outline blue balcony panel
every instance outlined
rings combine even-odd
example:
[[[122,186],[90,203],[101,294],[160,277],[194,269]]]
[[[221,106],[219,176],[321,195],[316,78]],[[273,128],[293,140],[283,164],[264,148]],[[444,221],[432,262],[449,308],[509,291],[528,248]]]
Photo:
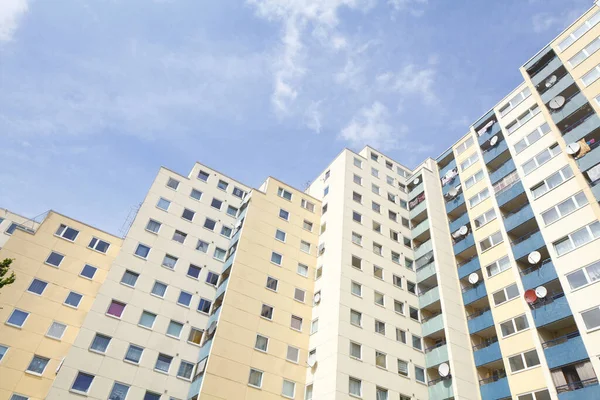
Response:
[[[464,203],[464,195],[465,194],[461,193],[452,200],[446,203],[446,212],[449,213]]]
[[[529,273],[522,275],[522,282],[525,290],[532,289],[545,284],[557,278],[557,274],[553,264],[551,260],[547,260],[549,261],[543,263],[540,268],[532,271],[523,271]]]
[[[454,159],[451,160],[446,166],[441,169],[440,170],[439,172],[440,180],[447,172],[456,167],[456,160]],[[452,149],[449,149],[449,151],[452,151]]]
[[[465,213],[455,220],[451,222],[450,222],[449,226],[450,228],[450,232],[452,233],[459,229],[461,226],[466,225],[470,222],[470,220],[467,212],[465,212]]]
[[[480,391],[482,400],[497,400],[512,396],[511,395],[507,377],[496,380],[498,381],[488,383],[480,386]]]
[[[597,379],[594,378],[587,381],[574,383],[557,388],[559,392],[558,397],[559,400],[600,400],[600,386]],[[566,387],[570,391],[560,391],[565,390]]]
[[[422,323],[422,336],[425,337],[441,330],[444,328],[443,321],[443,314],[438,315],[429,319]]]
[[[233,265],[234,256],[232,255],[224,264],[222,269],[221,274],[225,273],[230,267],[231,269],[232,263]]]
[[[188,391],[188,399],[191,399],[199,395],[200,390],[202,383],[204,375],[204,374],[195,377],[193,381],[190,385],[190,387]]]
[[[210,353],[212,345],[212,340],[209,340],[204,343],[204,344],[200,349],[199,351],[197,360],[200,361],[207,357]]]
[[[580,108],[587,103],[587,99],[581,92],[567,100],[564,106],[559,110],[551,114],[553,122],[557,124]]]
[[[426,362],[426,368],[430,368],[438,365],[449,360],[448,351],[448,345],[443,345],[430,350],[426,352],[425,356]]]
[[[426,209],[426,200],[424,200],[415,207],[409,211],[409,218],[412,219],[414,218]]]
[[[215,298],[216,299],[217,299],[223,294],[224,294],[227,288],[229,278],[228,278],[220,284],[216,291]]]
[[[486,121],[495,115],[495,111],[492,109],[480,118],[472,125],[476,132],[479,128],[480,130],[480,125],[482,125],[484,121]]]
[[[479,259],[478,257],[474,257],[466,263],[458,267],[458,272],[460,280],[461,279],[469,275],[474,272],[479,271],[481,268],[480,264]]]
[[[490,180],[493,184],[497,182],[516,169],[514,162],[512,159],[510,159],[507,161],[495,171],[490,174]]]
[[[500,350],[499,343],[496,341],[487,347],[481,348],[474,351],[475,365],[478,367],[498,360],[502,358],[502,355]]]
[[[472,334],[479,332],[490,327],[494,326],[494,323],[491,311],[487,309],[487,311],[476,317],[468,320],[469,333]]]
[[[413,228],[411,232],[413,238],[417,237],[426,231],[430,229],[430,223],[429,219],[426,219]]]
[[[431,251],[432,251],[433,247],[432,246],[432,241],[430,238],[429,240],[423,243],[417,248],[414,251],[414,255],[416,260],[423,256],[427,253]]]
[[[599,128],[600,128],[600,118],[594,113],[593,113],[584,120],[584,121],[563,135],[563,137],[567,144],[579,141],[581,139],[591,132]]]
[[[501,128],[499,123],[497,121],[489,130],[480,136],[479,135],[478,141],[480,145],[491,139],[494,136],[501,132]]]
[[[532,83],[536,86],[545,79],[551,74],[559,68],[562,64],[561,60],[557,57],[554,57],[550,62],[535,75],[531,79]],[[542,57],[545,54],[540,53]]]
[[[454,396],[453,392],[452,379],[437,380],[434,384],[430,384],[428,388],[429,400],[444,400],[453,398]]]
[[[533,234],[524,240],[516,244],[512,244],[512,248],[515,259],[519,259],[522,257],[526,256],[530,253],[539,249],[545,245],[542,235],[539,231]]]
[[[572,315],[567,299],[564,296],[553,299],[549,298],[550,303],[548,303],[532,310],[533,317],[536,325],[538,327],[544,326],[553,322],[558,321]]]
[[[596,199],[596,200],[600,202],[600,183],[597,184],[591,188],[593,194]]]
[[[439,288],[435,287],[420,295],[419,296],[419,306],[420,308],[424,308],[440,300],[440,295]]]
[[[474,237],[471,233],[469,236],[457,243],[453,246],[455,255],[458,255],[475,245],[474,241]]]
[[[436,162],[438,162],[438,163],[449,155],[453,153],[453,151],[452,147],[451,147],[447,149],[441,154],[436,158]]]
[[[218,321],[222,307],[217,308],[215,311],[212,315],[211,314],[207,322],[206,328],[207,328],[211,326],[213,322]]]
[[[596,164],[600,163],[600,146],[597,146],[588,153],[581,158],[576,161],[579,167],[580,171],[584,172],[595,166]]]
[[[435,262],[431,262],[427,264],[420,268],[416,271],[417,283],[421,282],[430,277],[436,274]]]
[[[409,201],[411,201],[418,195],[424,192],[424,186],[423,182],[422,182],[417,185],[418,186],[413,187],[411,191],[409,193]]]
[[[524,189],[522,184],[520,181],[515,183],[510,187],[503,190],[503,191],[496,195],[496,197],[499,207],[501,207],[510,201],[524,192]]]
[[[507,232],[509,232],[515,228],[532,219],[534,216],[533,210],[529,204],[528,204],[513,214],[509,215],[504,218],[504,224]]]
[[[548,103],[551,99],[555,97],[561,93],[567,88],[575,83],[573,79],[570,74],[567,74],[564,76],[550,88],[541,94],[541,98],[544,104]]]
[[[459,175],[456,175],[452,181],[447,183],[446,185],[442,186],[442,192],[444,195],[450,191],[450,189],[457,187],[460,183],[461,182],[460,177]]]
[[[507,144],[505,140],[501,140],[501,141],[484,153],[483,156],[484,162],[487,164],[491,161],[498,157],[501,154],[508,150],[508,148]]]
[[[462,293],[464,305],[468,305],[486,296],[487,294],[485,283],[481,282],[475,287],[467,291]]]
[[[544,343],[544,351],[549,368],[551,369],[559,367],[589,358],[588,354],[584,345],[581,337],[578,332],[575,334],[567,335],[561,338],[553,340],[554,341]]]

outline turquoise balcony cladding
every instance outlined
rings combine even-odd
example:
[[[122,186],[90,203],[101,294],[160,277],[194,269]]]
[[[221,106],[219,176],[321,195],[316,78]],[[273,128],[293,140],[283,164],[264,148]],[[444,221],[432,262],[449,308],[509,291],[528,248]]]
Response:
[[[586,97],[580,92],[574,96],[569,99],[563,107],[563,108],[556,112],[552,113],[552,119],[556,125],[557,124],[587,103]]]
[[[468,321],[469,334],[473,334],[479,332],[490,327],[494,326],[494,323],[491,311],[488,310],[476,317],[469,320]]]
[[[544,92],[541,96],[542,100],[544,104],[548,103],[551,99],[555,97],[561,93],[567,88],[575,83],[573,79],[570,74],[564,76],[550,88]]]
[[[586,386],[578,390],[574,390],[558,393],[558,400],[600,400],[600,386],[597,382],[592,385]]]
[[[476,367],[482,366],[502,358],[502,355],[500,350],[499,343],[496,341],[487,347],[481,348],[474,351],[474,355],[475,363]]]
[[[513,160],[511,158],[507,161],[495,171],[490,174],[490,180],[493,184],[497,182],[516,169],[516,167]]]
[[[225,273],[232,265],[233,263],[234,256],[232,256],[227,259],[223,266],[221,274]]]
[[[215,298],[215,299],[219,298],[222,294],[224,294],[227,288],[229,278],[228,278],[220,284],[216,291]]]
[[[513,254],[515,259],[519,259],[525,256],[534,251],[539,249],[545,245],[543,238],[539,231],[533,234],[524,240],[516,244],[512,245]]]
[[[533,84],[536,86],[545,79],[562,65],[562,63],[558,57],[554,57],[550,62],[535,75],[531,79]]]
[[[541,267],[522,276],[522,280],[523,286],[526,290],[534,288],[549,282],[557,278],[557,274],[553,264],[551,260],[547,261]]]
[[[487,294],[485,283],[481,281],[478,285],[462,294],[463,300],[464,305],[467,305],[486,296]]]
[[[457,255],[461,253],[475,245],[474,241],[474,237],[471,233],[469,236],[457,243],[453,246],[454,250],[454,254]]]
[[[450,189],[454,188],[459,185],[461,181],[459,175],[456,175],[453,181],[446,184],[447,185],[442,186],[442,192],[444,195],[450,191]]]
[[[426,202],[425,200],[420,203],[414,208],[409,211],[409,218],[412,219],[418,215],[423,211],[426,209]]]
[[[482,400],[494,400],[503,399],[511,396],[511,394],[507,378],[505,377],[493,382],[488,383],[480,386],[480,391]]]
[[[528,204],[516,212],[508,216],[505,216],[504,221],[505,228],[508,233],[515,228],[528,221],[535,217],[531,206]]]
[[[483,159],[486,164],[493,160],[498,156],[508,150],[508,148],[507,144],[505,140],[502,140],[493,147],[487,150],[483,155]]]
[[[218,321],[222,307],[220,307],[211,315],[210,315],[209,319],[208,319],[206,327],[208,328],[209,327],[214,323],[212,322]]]
[[[496,197],[499,207],[501,207],[516,197],[524,192],[523,184],[519,181],[508,188],[504,190],[500,193],[496,195]]]
[[[426,307],[434,303],[440,299],[440,294],[439,289],[438,287],[434,287],[434,288],[419,296],[419,307],[422,308]]]
[[[421,182],[421,183],[414,187],[409,193],[409,200],[411,200],[415,198],[416,196],[420,194],[424,191],[423,187],[423,182]]]
[[[584,172],[588,170],[600,162],[600,146],[593,149],[582,158],[577,160],[577,164],[578,164],[580,171]]]
[[[547,343],[544,344],[544,351],[549,368],[551,369],[559,367],[589,358],[589,356],[583,343],[581,336],[578,333],[577,336],[570,338],[568,336],[564,338],[564,342],[554,345],[550,347],[546,347]]]
[[[241,229],[237,231],[230,241],[230,244],[232,244],[236,243],[239,239],[241,235]]]
[[[438,380],[435,384],[429,386],[428,391],[429,396],[429,400],[444,400],[449,399],[454,397],[452,383],[452,379]]]
[[[591,132],[599,128],[600,128],[600,118],[594,113],[593,113],[584,120],[584,121],[563,135],[563,137],[567,144],[578,141],[579,140]]]
[[[464,203],[464,195],[465,194],[461,193],[452,200],[446,203],[446,212],[448,213],[455,209]]]
[[[449,162],[446,166],[441,169],[440,168],[439,174],[440,178],[444,176],[447,172],[456,167],[456,161],[454,158],[453,160]]]
[[[531,311],[532,312],[536,327],[540,327],[565,318],[572,315],[567,299],[563,296],[555,299],[550,303],[542,306]]]
[[[426,364],[427,368],[433,367],[438,365],[449,360],[448,351],[448,345],[444,345],[433,349],[425,354]]]
[[[478,141],[480,145],[491,139],[494,136],[501,132],[501,128],[499,123],[495,123],[491,128],[490,130],[486,132],[482,135],[478,137]]]
[[[422,324],[422,336],[425,337],[441,330],[444,328],[443,321],[443,316],[444,315],[440,314],[428,320]]]
[[[200,390],[204,375],[203,374],[194,378],[193,382],[190,385],[187,398],[190,399],[194,398],[194,397],[199,395]]]
[[[600,202],[600,184],[597,184],[591,188],[593,194],[596,199],[596,200]]]
[[[422,244],[414,251],[414,255],[415,259],[418,259],[423,256],[427,253],[431,251],[432,251],[432,243],[431,239]]]
[[[430,224],[429,219],[427,219],[422,222],[412,229],[412,236],[413,238],[417,237],[421,234],[430,229]]]
[[[471,260],[464,264],[459,267],[458,266],[458,270],[459,278],[461,279],[467,276],[472,273],[477,271],[481,269],[480,263],[478,257],[475,257],[471,259]]]
[[[208,357],[209,354],[211,349],[212,344],[212,340],[210,340],[206,342],[205,341],[204,345],[200,348],[197,361],[200,361],[207,357]]]
[[[450,228],[450,232],[452,233],[459,229],[461,226],[466,225],[470,222],[470,220],[467,212],[465,212],[465,213],[455,220],[451,222],[450,222],[449,226]]]
[[[416,273],[417,283],[421,282],[426,279],[432,276],[436,273],[435,262],[431,262],[431,263],[425,265],[417,270]]]

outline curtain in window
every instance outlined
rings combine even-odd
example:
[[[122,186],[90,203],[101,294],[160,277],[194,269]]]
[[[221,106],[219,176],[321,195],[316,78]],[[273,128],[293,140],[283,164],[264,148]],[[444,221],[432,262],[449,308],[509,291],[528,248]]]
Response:
[[[349,384],[349,392],[352,394],[356,395],[360,395],[361,393],[361,382],[353,379],[350,379]]]
[[[53,323],[49,329],[47,335],[56,338],[61,338],[63,333],[66,328],[66,325],[60,323],[54,322]]]
[[[179,368],[178,375],[179,376],[187,378],[190,378],[192,374],[193,368],[193,364],[182,361]]]
[[[35,293],[42,293],[45,288],[47,285],[47,283],[36,279],[30,284],[29,291],[31,291]]]
[[[156,316],[153,314],[147,312],[143,312],[140,319],[139,324],[147,327],[151,327],[153,324]]]
[[[563,373],[562,370],[558,369],[560,370],[555,370],[551,371],[552,378],[554,383],[556,387],[562,386],[567,384],[567,382]]]
[[[125,385],[117,383],[115,383],[109,397],[109,400],[125,400],[129,387]]]
[[[158,357],[156,364],[156,369],[167,372],[169,369],[172,358],[161,354]]]
[[[575,368],[581,380],[582,381],[596,377],[591,362],[587,361],[586,362],[575,364]]]
[[[104,352],[108,346],[109,342],[110,342],[110,338],[107,337],[102,335],[96,335],[92,343],[91,348],[98,351]]]
[[[122,283],[126,284],[127,285],[134,286],[136,282],[138,276],[128,271],[126,271],[122,279]]]
[[[376,400],[388,400],[388,394],[387,390],[378,389],[376,395]]]
[[[250,373],[249,381],[249,385],[250,384],[254,386],[261,386],[261,381],[262,375],[260,372],[252,370]]]
[[[402,360],[398,360],[398,372],[402,375],[407,376],[408,374],[408,364],[407,362]]]
[[[591,265],[586,268],[586,270],[589,276],[591,282],[593,282],[599,279],[600,279],[600,262],[596,262],[596,263]]]
[[[130,346],[125,357],[127,360],[134,361],[139,361],[142,355],[143,349],[140,348],[135,346]]]
[[[108,314],[120,317],[123,311],[125,306],[121,303],[115,302],[113,301],[110,306],[108,310]]]

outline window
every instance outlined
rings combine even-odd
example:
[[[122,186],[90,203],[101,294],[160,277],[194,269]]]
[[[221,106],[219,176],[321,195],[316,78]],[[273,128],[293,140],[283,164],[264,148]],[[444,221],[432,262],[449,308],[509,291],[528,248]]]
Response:
[[[28,291],[41,296],[48,284],[47,282],[42,281],[38,279],[33,279],[33,280],[30,284],[27,290]]]
[[[359,185],[362,185],[362,177],[358,176],[360,175],[354,174],[353,177],[353,182]]]
[[[350,310],[350,321],[352,325],[359,326],[359,327],[362,326],[362,314],[359,312],[355,310]]]
[[[169,178],[167,183],[166,186],[172,189],[177,190],[178,187],[180,182],[172,178]]]
[[[94,237],[95,238],[92,238],[88,246],[88,248],[95,250],[102,253],[106,253],[107,252],[109,247],[110,247],[110,243],[107,242]]]
[[[362,286],[361,284],[354,281],[351,281],[351,293],[357,296],[362,297]]]
[[[425,372],[423,368],[416,366],[414,366],[415,376],[415,380],[422,383],[425,383]]]
[[[420,350],[422,350],[422,342],[421,337],[412,334],[412,344],[413,348]]]
[[[372,184],[372,192],[375,194],[379,195],[380,193],[380,187],[374,184]]]
[[[482,214],[474,219],[474,225],[476,229],[481,227],[482,226],[495,219],[496,217],[496,213],[494,209],[492,208]]]
[[[394,202],[392,203],[396,203],[396,195],[388,192],[387,196],[389,201]]]
[[[79,305],[83,297],[81,294],[71,291],[65,300],[64,304],[72,307],[77,308]]]
[[[600,308],[597,306],[593,308],[585,311],[581,313],[582,318],[588,331],[598,328],[600,325]]]
[[[329,186],[327,186],[324,188],[323,195],[323,196],[327,196],[329,192]]]
[[[322,207],[322,212],[323,216],[327,211],[328,209],[328,205],[326,204],[325,203]]]
[[[147,311],[143,311],[141,315],[139,320],[138,325],[151,329],[156,319],[156,314]]]
[[[416,294],[416,284],[412,282],[408,281],[406,281],[407,285],[407,289],[410,293],[415,294]]]
[[[460,168],[463,173],[466,169],[472,165],[478,160],[479,156],[477,152],[475,152],[471,155],[460,164]]]
[[[381,224],[375,221],[373,221],[372,224],[373,231],[380,233],[381,233]]]
[[[169,200],[162,198],[160,198],[157,203],[157,207],[162,210],[167,211],[169,208],[171,203]]]
[[[117,382],[115,382],[112,388],[109,396],[109,400],[125,400],[127,396],[130,386]]]
[[[157,393],[151,392],[147,390],[145,393],[143,400],[160,400],[161,394]]]
[[[47,258],[45,262],[47,264],[57,267],[59,267],[65,256],[56,252],[51,252],[49,256]]]
[[[168,326],[166,334],[169,336],[179,339],[183,328],[183,324],[179,322],[171,320]]]
[[[79,233],[79,231],[66,225],[62,224],[60,224],[60,225],[55,234],[55,235],[68,240],[71,241],[75,241]]]
[[[271,262],[277,265],[281,265],[282,263],[282,255],[275,252],[272,252],[271,257]]]
[[[287,349],[286,358],[288,360],[297,363],[299,358],[299,349],[295,347],[288,345]]]
[[[301,241],[300,244],[300,250],[306,253],[310,253],[310,247],[311,247],[310,243],[309,243],[305,241]]]
[[[0,360],[1,362],[5,355],[7,353],[9,348],[6,346],[0,345]],[[0,222],[1,224],[1,220]]]
[[[267,319],[272,320],[273,314],[273,307],[265,304],[263,304],[261,309],[261,313],[260,316]]]
[[[89,374],[79,371],[71,388],[71,390],[76,392],[87,393],[94,379],[93,375]]]
[[[360,223],[362,223],[362,215],[359,213],[355,211],[353,211],[353,215],[352,216],[354,221]]]
[[[400,236],[399,232],[395,231],[391,229],[390,230],[390,238],[394,241],[398,242],[400,237]]]
[[[387,357],[385,353],[378,351],[375,352],[376,366],[383,368],[387,368]]]
[[[195,215],[195,211],[185,208],[182,213],[182,218],[188,221],[193,221]],[[213,204],[215,200],[216,199],[213,199]],[[214,203],[213,206],[214,208]],[[219,207],[220,209],[220,206]]]
[[[266,288],[268,289],[276,292],[277,290],[278,284],[278,280],[269,276],[268,278],[267,276]]]
[[[193,199],[200,201],[203,193],[200,191],[196,189],[192,189],[190,195]]]
[[[209,177],[209,173],[208,173],[204,171],[200,170],[198,174],[198,179],[203,180],[201,181],[207,182]]]
[[[46,336],[56,339],[60,340],[63,336],[67,328],[67,325],[54,321],[49,328],[46,334]]]
[[[301,207],[311,212],[314,212],[315,208],[315,204],[304,199],[302,199],[301,202]]]
[[[402,288],[402,278],[400,276],[394,275],[393,276],[393,282],[394,286],[399,287],[397,288]]]
[[[199,239],[196,246],[196,250],[200,251],[204,253],[207,253],[209,247],[209,243]]]
[[[225,191],[226,190],[227,190],[229,183],[225,181],[221,180],[219,180],[217,186],[220,189]]]
[[[302,326],[303,320],[302,318],[294,315],[292,315],[291,318],[291,328],[296,330],[301,331],[302,330]]]
[[[372,167],[371,170],[371,175],[378,178],[379,176],[379,171],[375,168]]]
[[[375,332],[380,334],[385,335],[385,322],[381,321],[375,320]]]
[[[383,388],[377,387],[376,388],[376,400],[388,400],[388,390]]]
[[[522,315],[504,322],[500,323],[501,333],[502,331],[502,337],[506,337],[525,330],[529,327],[527,319],[525,315]]]
[[[587,87],[600,78],[600,65],[597,65],[584,75],[582,76],[581,80],[583,84]]]
[[[353,192],[353,197],[352,195],[353,201],[354,201],[358,203],[362,204],[362,195],[356,192]]]
[[[396,212],[392,210],[388,210],[388,215],[389,219],[393,221],[397,221],[397,214]]]
[[[526,369],[531,368],[540,364],[539,358],[535,349],[522,353],[508,358],[511,371],[514,373]]]
[[[502,304],[506,302],[519,296],[519,292],[518,288],[516,284],[512,284],[493,294],[492,296],[494,300],[494,304],[497,306]]]
[[[404,315],[404,302],[398,301],[399,300],[394,300],[394,308],[395,312],[400,313],[398,314]]]
[[[600,47],[600,36],[591,42],[585,47],[577,53],[572,57],[568,61],[571,67],[575,67],[584,61],[592,54],[596,52]]]
[[[548,389],[544,389],[538,391],[525,394],[517,396],[517,400],[551,400],[551,398]]]
[[[235,207],[230,205],[228,205],[226,213],[230,216],[235,217],[236,217],[239,210]]]
[[[275,238],[280,241],[285,242],[286,238],[286,234],[284,231],[277,229],[275,234]]]
[[[214,231],[216,225],[216,221],[213,220],[209,218],[206,218],[204,224],[204,228],[205,228],[211,231]]]
[[[476,183],[483,179],[484,175],[483,171],[479,170],[468,178],[466,179],[464,183],[465,189],[467,189],[471,187]]]
[[[144,349],[141,347],[131,344],[130,344],[125,356],[124,359],[128,361],[136,364],[140,362],[142,354]]]
[[[498,231],[481,241],[480,241],[479,245],[482,252],[487,250],[492,247],[504,241],[501,233],[502,232]]]
[[[85,264],[80,274],[80,276],[90,279],[94,279],[93,278],[97,270],[97,268],[92,266],[88,264]]]
[[[155,370],[161,371],[167,373],[168,373],[173,357],[169,356],[165,354],[159,353],[155,366]]]
[[[216,247],[214,251],[213,256],[214,258],[220,261],[224,261],[226,257],[227,251],[218,247]]]
[[[548,225],[565,216],[588,204],[587,198],[583,192],[580,192],[575,195],[565,200],[554,206],[548,210],[542,213],[542,218],[547,226]]]
[[[384,306],[384,294],[376,291],[374,293],[374,300],[375,304],[379,305]]]
[[[246,194],[245,191],[237,187],[234,187],[234,189],[232,193],[235,196],[241,199],[243,199],[244,198]]]
[[[398,264],[400,264],[400,254],[393,251],[391,253],[391,257],[392,261]]]
[[[187,341],[194,344],[199,345],[200,345],[203,332],[204,331],[193,327],[191,327],[188,337]]]
[[[90,350],[97,351],[95,352],[105,353],[108,347],[111,340],[111,337],[101,334],[97,333],[94,338],[90,346]]]
[[[519,116],[513,121],[506,126],[509,135],[513,133],[541,111],[537,104],[536,104]]]
[[[600,222],[597,221],[589,225],[581,228],[558,240],[553,243],[554,248],[558,256],[560,256],[574,249],[582,246],[599,237],[600,237]]]
[[[402,330],[403,329],[396,328],[396,340],[402,343],[406,344],[406,331]]]
[[[362,160],[359,159],[355,157],[353,160],[353,165],[359,168],[362,168]]]
[[[466,141],[457,146],[455,150],[457,155],[463,154],[462,153],[473,145],[474,141],[472,137],[469,137]]]
[[[202,313],[208,314],[212,305],[212,303],[210,300],[202,298],[200,298],[200,299],[197,310]]]
[[[318,330],[318,323],[319,321],[317,317],[316,319],[312,320],[311,323],[311,327],[310,334],[313,334],[317,332]]]
[[[356,256],[352,255],[351,261],[351,265],[355,268],[360,269],[362,269],[362,259]]]
[[[496,275],[510,268],[510,261],[508,257],[509,256],[505,256],[500,259],[485,267],[486,270],[489,278]]]
[[[600,279],[600,261],[596,261],[596,262],[575,271],[567,275],[567,279],[572,290],[574,290],[592,283]]]
[[[159,281],[155,281],[155,282],[151,291],[151,294],[155,295],[161,298],[165,296],[167,288],[167,284],[163,283]]]
[[[173,235],[172,240],[183,244],[184,243],[186,238],[187,238],[187,234],[176,229]]]
[[[191,380],[194,367],[194,364],[186,361],[181,360],[180,365],[176,376],[187,380]]]
[[[220,210],[222,206],[223,202],[223,201],[216,198],[213,198],[211,202],[211,207],[216,208],[214,209]]]
[[[350,356],[351,357],[360,360],[362,357],[362,348],[361,344],[353,342],[350,342],[349,352]]]
[[[260,351],[267,352],[269,339],[267,337],[260,335],[257,334],[254,348]]]
[[[567,165],[557,172],[553,174],[540,183],[530,189],[535,199],[536,199],[572,177],[573,177],[573,173],[570,167]]]
[[[531,93],[530,89],[527,87],[522,90],[522,91],[518,93],[514,96],[505,104],[499,109],[500,117],[504,117],[507,114],[530,95]]]
[[[29,398],[25,396],[14,393],[13,393],[11,397],[10,396],[10,400],[29,400]]]
[[[278,190],[278,196],[290,201],[292,200],[292,193],[288,191],[283,188],[279,187]]]
[[[352,232],[352,241],[353,243],[358,245],[362,245],[362,235],[359,234],[355,232]]]
[[[361,397],[362,397],[362,381],[359,379],[351,377],[349,377],[349,394],[354,396]]]
[[[305,400],[313,400],[313,386],[314,385],[310,384],[306,386],[305,393]]]
[[[557,143],[556,143],[536,155],[522,165],[525,175],[526,175],[535,170],[558,154],[560,154],[561,150]]]
[[[600,15],[597,10],[586,20],[573,31],[558,44],[557,47],[561,52],[570,46],[577,40],[586,33],[600,21]]]
[[[179,298],[178,296],[177,304],[181,305],[185,307],[189,307],[191,303],[192,298],[192,294],[182,290],[180,293]]]
[[[386,175],[386,183],[390,185],[394,185],[394,178],[388,175]]]
[[[254,387],[261,388],[262,384],[263,372],[252,368],[251,367],[250,371],[248,384]]]
[[[151,248],[147,246],[140,243],[137,247],[135,253],[136,256],[146,259],[148,256]]]
[[[398,368],[398,374],[402,376],[408,377],[409,375],[409,369],[408,362],[400,359],[397,360]]]
[[[50,359],[36,355],[35,354],[29,365],[26,371],[35,374],[42,375]]]
[[[482,202],[484,200],[488,198],[490,194],[488,188],[485,188],[474,196],[469,199],[469,203],[471,208]]]
[[[419,321],[419,311],[418,309],[411,306],[409,308],[409,312],[410,318],[414,320]]]
[[[378,213],[381,213],[381,208],[380,204],[376,203],[377,202],[372,201],[372,210]]]
[[[303,222],[303,228],[308,231],[312,232],[313,227],[313,223],[309,221],[305,220]]]
[[[178,260],[178,258],[168,254],[166,254],[163,259],[162,264],[162,266],[166,267],[170,269],[174,269],[176,264]]]
[[[107,311],[107,315],[113,316],[118,318],[122,318],[121,317],[126,306],[126,304],[115,300],[112,300],[110,305]]]
[[[521,152],[536,142],[542,137],[550,131],[550,127],[546,122],[538,127],[529,134],[515,144],[515,151],[517,154]]]
[[[302,276],[307,277],[308,275],[308,266],[299,263],[297,267],[297,273]]]
[[[305,290],[299,289],[300,288],[295,288],[294,295],[294,299],[303,303],[304,303],[305,299],[305,294],[306,294]]]
[[[376,254],[381,256],[382,254],[382,247],[381,245],[377,243],[373,243],[373,252]]]
[[[283,209],[280,209],[279,213],[279,217],[287,221],[289,220],[289,212]]]
[[[209,271],[207,274],[206,281],[209,285],[216,286],[219,278],[219,274]]]

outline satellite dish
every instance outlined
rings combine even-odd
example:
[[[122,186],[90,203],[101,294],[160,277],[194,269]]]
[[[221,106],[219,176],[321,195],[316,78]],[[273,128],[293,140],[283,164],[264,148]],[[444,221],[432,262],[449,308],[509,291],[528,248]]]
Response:
[[[443,363],[438,366],[438,372],[441,377],[446,377],[448,376],[450,372],[450,368],[448,364],[447,363]]]
[[[215,331],[217,326],[217,321],[213,321],[209,327],[207,331],[208,333],[208,335],[212,335]]]
[[[458,231],[461,236],[465,236],[468,232],[468,227],[465,225],[464,225],[460,227]]]
[[[577,154],[580,150],[580,146],[579,143],[571,143],[566,146],[566,150],[565,150],[567,154],[573,156]]]
[[[540,286],[535,289],[535,293],[538,298],[545,298],[547,294],[547,290],[544,286]]]
[[[477,283],[479,279],[479,277],[477,273],[471,273],[468,278],[468,281],[473,285]]]
[[[315,366],[317,362],[314,358],[311,357],[310,356],[306,362],[307,364],[310,368],[314,368],[314,366]]]
[[[556,96],[556,97],[549,101],[549,107],[554,110],[557,110],[563,107],[565,103],[566,99],[562,96]]]
[[[321,297],[321,296],[320,292],[318,292],[314,295],[313,300],[315,304],[316,304],[320,303]]]
[[[446,179],[452,179],[455,175],[455,174],[454,170],[451,170],[447,171],[445,175]]]
[[[492,146],[496,145],[498,141],[498,137],[496,136],[495,136],[491,138],[490,142],[490,146]]]
[[[420,183],[420,179],[419,178],[415,178],[413,181],[413,182],[414,185],[418,185]]]
[[[537,264],[541,259],[541,255],[538,251],[534,251],[530,253],[528,257],[528,262],[533,265]]]
[[[556,83],[557,79],[556,75],[552,75],[546,80],[545,84],[546,88],[550,88],[552,86]]]
[[[452,198],[456,197],[458,193],[458,190],[456,188],[452,188],[448,191],[448,196],[449,194],[450,198]]]
[[[525,301],[529,304],[531,304],[538,300],[537,299],[536,291],[532,289],[528,289],[530,290],[525,291],[524,296]]]

